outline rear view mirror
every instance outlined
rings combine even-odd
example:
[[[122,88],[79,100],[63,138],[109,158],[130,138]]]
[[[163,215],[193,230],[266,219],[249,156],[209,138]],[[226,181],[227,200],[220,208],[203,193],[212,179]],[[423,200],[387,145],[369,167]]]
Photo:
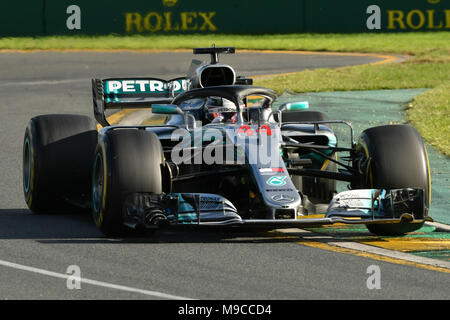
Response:
[[[183,114],[183,112],[181,108],[179,106],[170,104],[155,104],[153,105],[152,106],[152,113],[159,114]]]
[[[302,102],[300,102],[286,103],[280,106],[279,111],[295,111],[309,109],[309,103],[306,101]]]

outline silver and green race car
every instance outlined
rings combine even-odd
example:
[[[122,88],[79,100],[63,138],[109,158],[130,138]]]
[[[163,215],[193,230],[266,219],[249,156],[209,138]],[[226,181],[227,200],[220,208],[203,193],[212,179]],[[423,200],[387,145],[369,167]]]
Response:
[[[308,110],[308,102],[287,103],[275,108],[276,94],[271,89],[252,86],[252,79],[237,76],[232,66],[219,63],[218,54],[235,52],[234,48],[213,48],[194,48],[194,54],[211,54],[211,62],[193,60],[187,76],[170,80],[147,78],[92,79],[94,117],[102,127],[98,132],[95,120],[83,115],[45,115],[32,118],[26,129],[23,147],[23,189],[28,207],[35,212],[49,211],[90,210],[97,226],[105,235],[114,236],[144,232],[150,233],[160,227],[239,227],[264,228],[307,227],[339,223],[365,224],[371,233],[397,235],[419,229],[429,218],[430,192],[430,171],[425,147],[419,133],[410,125],[392,125],[369,128],[355,141],[351,124],[341,120],[330,120],[325,113]],[[106,115],[108,109],[151,108],[152,113],[165,116],[164,124],[131,126],[111,125]],[[341,146],[333,129],[336,125],[348,128],[350,144]],[[337,181],[347,182],[348,190],[337,194]]]

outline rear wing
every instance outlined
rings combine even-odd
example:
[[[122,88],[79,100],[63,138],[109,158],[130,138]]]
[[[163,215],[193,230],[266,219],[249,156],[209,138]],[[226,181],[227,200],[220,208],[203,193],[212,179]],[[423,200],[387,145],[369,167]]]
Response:
[[[186,77],[174,78],[176,79],[166,80],[155,78],[128,78],[92,79],[93,102],[94,108],[94,115],[97,121],[103,126],[110,126],[106,118],[105,110],[110,109],[137,108],[149,108],[153,104],[168,104],[172,102],[173,98],[179,94],[189,90],[190,81]]]

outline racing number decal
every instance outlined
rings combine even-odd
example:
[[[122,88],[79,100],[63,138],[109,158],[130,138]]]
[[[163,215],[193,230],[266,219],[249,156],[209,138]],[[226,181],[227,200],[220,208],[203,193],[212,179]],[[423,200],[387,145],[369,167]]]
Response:
[[[258,128],[257,132],[264,132],[269,136],[271,136],[271,130],[269,126],[270,125],[265,124],[263,125],[261,125],[259,129]]]
[[[254,132],[255,131],[251,129],[249,125],[245,125],[241,126],[238,130],[239,135],[240,134],[243,133],[249,135],[247,136],[252,136],[252,135]]]
[[[256,130],[251,129],[249,125],[243,125],[238,129],[238,133],[243,133],[249,135],[247,136],[252,136],[252,135],[255,131]],[[269,125],[265,124],[263,125],[261,125],[256,131],[257,132],[261,133],[263,132],[267,134],[265,135],[271,136],[271,132],[272,133]]]

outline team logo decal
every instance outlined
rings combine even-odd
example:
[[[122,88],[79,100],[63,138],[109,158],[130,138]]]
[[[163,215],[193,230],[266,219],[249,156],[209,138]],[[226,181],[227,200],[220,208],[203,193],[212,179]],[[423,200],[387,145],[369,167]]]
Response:
[[[282,186],[286,184],[286,182],[287,176],[273,176],[267,180],[266,183],[267,184],[273,186]]]
[[[279,194],[271,197],[271,199],[277,202],[288,203],[294,201],[294,197],[287,195],[283,194]]]

